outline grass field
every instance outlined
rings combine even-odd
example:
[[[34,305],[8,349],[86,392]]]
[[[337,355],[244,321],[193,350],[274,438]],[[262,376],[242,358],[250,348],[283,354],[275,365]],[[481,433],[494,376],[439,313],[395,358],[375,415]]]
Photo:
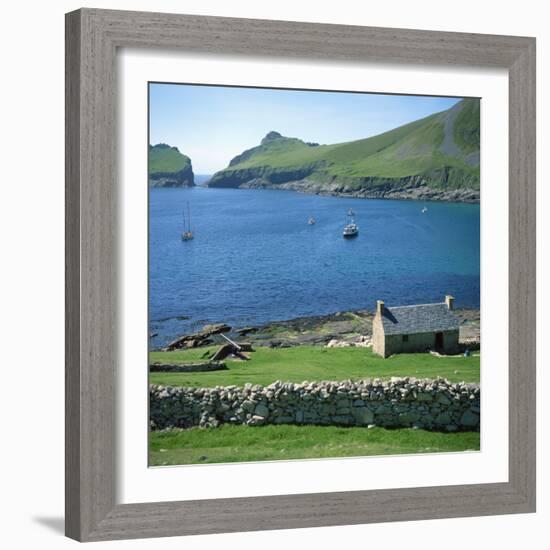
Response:
[[[298,459],[444,452],[475,451],[480,450],[480,434],[475,432],[448,433],[432,432],[407,428],[390,430],[381,428],[318,426],[273,425],[258,427],[224,425],[219,428],[178,430],[150,433],[150,466],[166,465]]]
[[[246,383],[267,385],[277,380],[292,382],[373,378],[389,378],[393,376],[405,377],[430,378],[443,377],[453,382],[480,382],[480,358],[478,353],[470,356],[435,357],[429,354],[401,354],[385,359],[373,354],[369,348],[326,348],[318,346],[298,346],[289,348],[259,348],[251,354],[251,360],[246,362],[227,360],[228,370],[191,373],[150,373],[150,383],[175,386],[208,387],[230,385],[242,386]],[[162,352],[150,352],[150,362],[181,363],[198,361],[209,348],[199,348],[186,351]]]

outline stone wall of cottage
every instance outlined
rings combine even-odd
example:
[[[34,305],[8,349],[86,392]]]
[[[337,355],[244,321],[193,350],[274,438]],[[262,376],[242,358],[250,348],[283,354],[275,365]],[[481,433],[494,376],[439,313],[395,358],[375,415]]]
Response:
[[[385,337],[382,323],[381,318],[378,312],[373,319],[372,331],[372,336],[373,352],[383,357],[387,357],[385,350]]]
[[[387,357],[394,354],[401,353],[420,352],[435,349],[435,342],[436,336],[434,332],[429,333],[409,334],[406,340],[403,339],[403,335],[389,335],[385,336],[384,356]],[[455,354],[459,352],[459,330],[442,331],[443,337],[443,346],[442,351],[451,354]]]
[[[373,380],[333,382],[274,383],[267,386],[253,385],[204,388],[150,386],[150,408],[151,428],[156,430],[168,428],[215,427],[225,423],[255,426],[267,424],[307,424],[353,426],[409,427],[452,432],[461,430],[480,431],[480,389],[479,384],[451,383],[443,379],[421,380],[406,378],[393,378],[389,381]]]

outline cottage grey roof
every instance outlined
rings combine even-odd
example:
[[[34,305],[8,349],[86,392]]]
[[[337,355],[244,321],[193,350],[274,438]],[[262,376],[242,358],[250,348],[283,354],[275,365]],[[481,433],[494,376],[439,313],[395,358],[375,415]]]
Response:
[[[446,303],[436,303],[434,304],[427,304],[407,306],[402,306],[389,308],[385,306],[382,317],[382,323],[385,335],[412,334],[453,330],[458,330],[459,326],[459,318],[447,307]]]

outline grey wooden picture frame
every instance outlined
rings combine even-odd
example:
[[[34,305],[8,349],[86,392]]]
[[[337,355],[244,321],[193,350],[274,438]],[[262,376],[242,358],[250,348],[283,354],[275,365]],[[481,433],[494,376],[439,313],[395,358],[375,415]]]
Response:
[[[66,14],[66,535],[84,541],[358,524],[379,522],[535,512],[535,38],[214,17],[89,9],[83,9]],[[509,477],[508,482],[466,485],[169,502],[122,504],[115,503],[115,383],[117,348],[116,317],[116,252],[117,188],[115,145],[116,96],[115,63],[117,49],[125,47],[178,49],[183,51],[251,56],[444,65],[508,69],[509,78]]]

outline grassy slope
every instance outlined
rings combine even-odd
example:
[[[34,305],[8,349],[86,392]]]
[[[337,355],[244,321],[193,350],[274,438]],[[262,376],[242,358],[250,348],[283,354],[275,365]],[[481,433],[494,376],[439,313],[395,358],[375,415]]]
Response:
[[[149,174],[162,173],[176,173],[191,165],[190,158],[184,155],[175,147],[170,147],[163,144],[158,144],[149,148]]]
[[[269,167],[277,169],[292,169],[322,161],[327,164],[319,171],[327,176],[376,177],[398,178],[418,174],[425,173],[447,167],[459,169],[469,176],[479,179],[479,168],[467,166],[462,157],[451,157],[442,154],[438,149],[443,139],[445,111],[397,128],[377,136],[347,143],[312,147],[295,138],[278,138],[259,146],[245,159],[229,167],[221,172],[250,168]],[[479,100],[463,100],[461,111],[457,117],[454,132],[457,143],[464,154],[475,151],[475,135],[478,136],[477,147],[479,151]]]
[[[440,452],[474,451],[480,449],[480,436],[479,432],[446,433],[430,432],[422,430],[404,429],[388,430],[381,428],[366,429],[362,427],[345,428],[333,426],[295,426],[289,425],[256,427],[224,425],[217,428],[178,430],[163,432],[150,432],[150,465],[164,465],[275,460],[334,457],[362,456]]]
[[[458,115],[454,125],[454,140],[464,153],[471,153],[480,149],[480,104],[479,100],[468,100]]]
[[[447,357],[435,357],[428,354],[401,354],[385,359],[373,354],[369,348],[325,348],[317,346],[298,346],[278,349],[258,348],[251,356],[251,360],[247,362],[226,361],[229,370],[207,372],[187,373],[150,373],[150,383],[177,386],[210,387],[218,385],[233,385],[242,386],[247,383],[267,385],[277,380],[296,382],[319,380],[338,380],[372,378],[388,378],[394,376],[424,378],[434,378],[440,376],[452,381],[480,382],[480,359],[479,355],[466,358],[461,356]],[[207,348],[194,349],[196,350],[168,352],[150,352],[150,362],[158,361],[166,363],[191,362],[199,360]]]

